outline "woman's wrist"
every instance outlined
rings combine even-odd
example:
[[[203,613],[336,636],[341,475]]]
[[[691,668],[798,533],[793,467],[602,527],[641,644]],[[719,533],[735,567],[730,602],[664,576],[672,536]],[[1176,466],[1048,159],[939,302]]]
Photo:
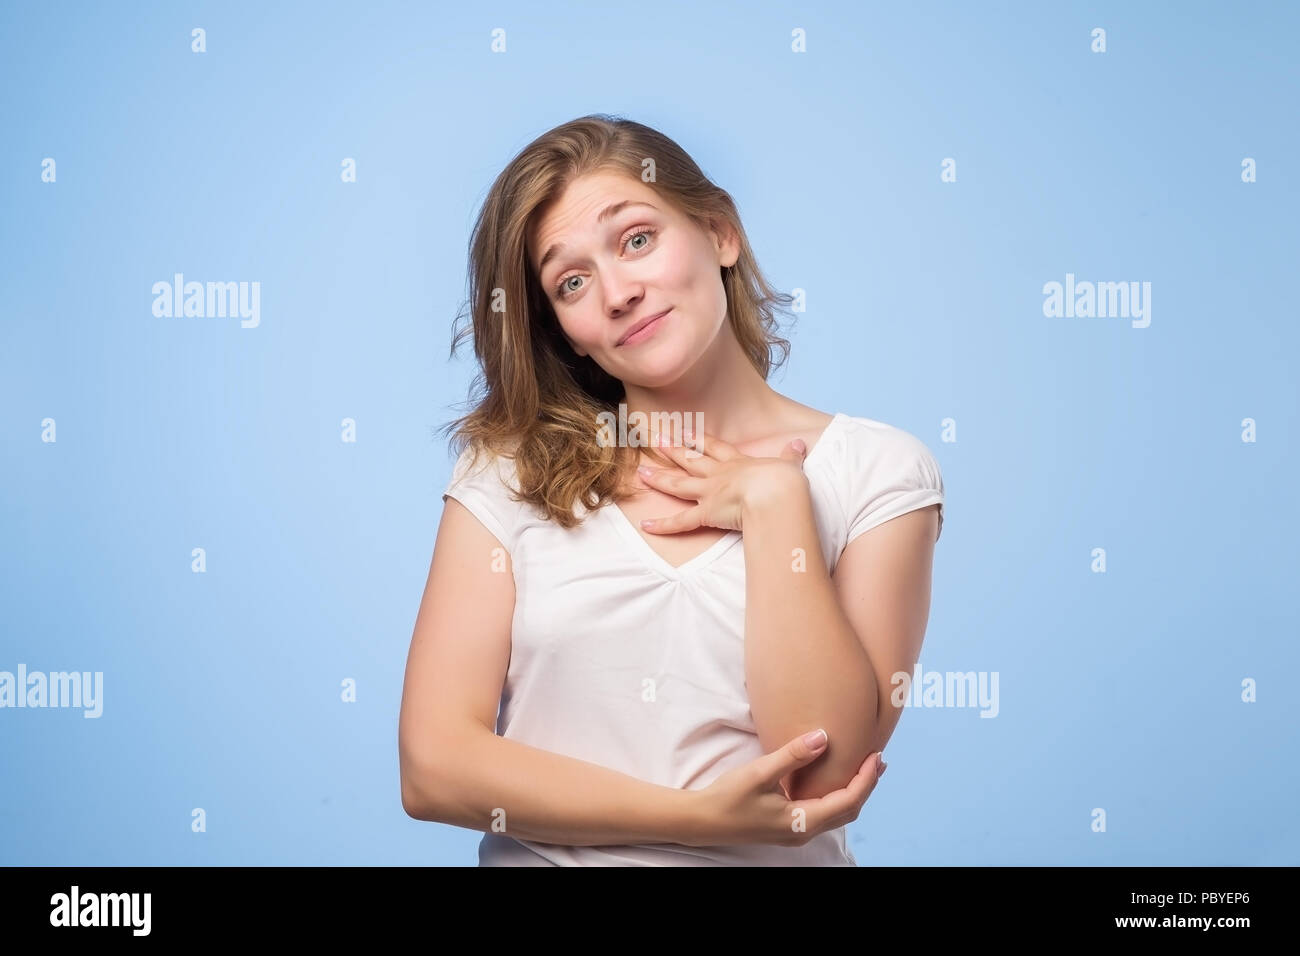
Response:
[[[806,475],[797,470],[789,469],[784,472],[766,475],[764,481],[749,492],[741,508],[742,528],[750,527],[763,522],[773,513],[784,513],[796,502],[810,502],[810,484]]]
[[[675,835],[673,842],[694,847],[713,845],[716,841],[716,835],[712,828],[712,819],[705,806],[704,791],[682,789],[672,791],[671,810]]]

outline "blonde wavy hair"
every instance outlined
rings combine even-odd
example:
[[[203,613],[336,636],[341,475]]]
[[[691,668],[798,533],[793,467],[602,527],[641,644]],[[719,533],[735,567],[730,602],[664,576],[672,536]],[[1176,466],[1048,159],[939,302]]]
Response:
[[[526,254],[527,238],[540,209],[563,192],[572,181],[589,173],[613,171],[641,180],[644,159],[653,159],[656,180],[645,184],[703,228],[725,221],[739,237],[740,253],[734,266],[721,268],[731,329],[746,355],[764,380],[788,358],[790,343],[777,333],[776,311],[792,304],[792,296],[773,290],[760,271],[731,196],[708,179],[688,154],[668,136],[637,122],[604,114],[590,114],[555,127],[524,147],[496,178],[480,211],[469,242],[469,297],[454,326],[450,355],[454,357],[464,337],[471,335],[479,369],[470,387],[469,412],[445,425],[456,457],[472,446],[471,467],[482,451],[513,458],[518,485],[512,498],[531,503],[549,519],[569,529],[581,522],[574,505],[593,510],[625,498],[623,481],[644,451],[667,466],[672,463],[654,449],[612,446],[597,441],[599,416],[603,411],[617,416],[618,404],[626,399],[622,382],[570,347]],[[503,297],[506,311],[492,310]]]

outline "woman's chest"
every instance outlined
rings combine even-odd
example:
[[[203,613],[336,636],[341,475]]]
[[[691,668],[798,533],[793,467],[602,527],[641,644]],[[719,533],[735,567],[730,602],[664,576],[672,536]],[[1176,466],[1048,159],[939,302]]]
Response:
[[[650,653],[668,634],[696,635],[702,630],[734,640],[743,639],[746,580],[743,542],[739,533],[713,529],[710,535],[692,535],[693,549],[660,553],[633,524],[633,519],[612,504],[588,514],[581,525],[568,530],[549,523],[537,523],[519,535],[512,563],[515,582],[514,642],[517,648],[523,644],[562,646],[579,651],[610,647],[609,635],[619,635],[618,646],[633,651],[641,645]]]
[[[703,526],[690,530],[664,534],[646,530],[641,527],[642,520],[672,518],[695,507],[695,503],[651,489],[647,489],[619,503],[605,506],[616,511],[611,517],[624,519],[653,552],[674,568],[681,568],[708,551],[732,533],[726,529]]]

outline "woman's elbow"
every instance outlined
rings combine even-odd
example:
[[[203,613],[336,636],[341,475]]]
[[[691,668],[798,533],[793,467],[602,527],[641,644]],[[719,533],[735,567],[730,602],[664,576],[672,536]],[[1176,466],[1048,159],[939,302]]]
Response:
[[[413,819],[424,821],[432,821],[434,816],[431,806],[422,790],[416,787],[409,772],[403,768],[400,782],[401,802],[404,812]]]
[[[827,753],[822,760],[800,769],[792,776],[789,788],[791,801],[818,799],[847,787],[861,769],[868,755],[864,755],[861,760],[856,760],[856,754],[837,760]]]
[[[443,822],[443,815],[439,800],[444,789],[430,765],[427,761],[418,761],[410,757],[402,757],[400,764],[400,784],[401,802],[404,812],[413,819],[429,822]]]
[[[877,746],[873,733],[866,733],[859,739],[840,742],[838,748],[832,735],[827,751],[811,763],[798,769],[791,778],[789,788],[792,800],[818,799],[848,787],[874,753],[881,748]]]

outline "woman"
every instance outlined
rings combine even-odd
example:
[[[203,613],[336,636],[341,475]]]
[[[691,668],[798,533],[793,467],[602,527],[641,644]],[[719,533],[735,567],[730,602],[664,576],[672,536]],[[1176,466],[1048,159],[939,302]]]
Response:
[[[844,837],[883,769],[880,753],[897,723],[928,619],[932,554],[942,526],[943,484],[937,464],[920,440],[868,418],[818,412],[769,388],[772,346],[788,354],[788,342],[776,336],[773,306],[793,301],[770,288],[759,271],[733,203],[672,140],[638,123],[590,115],[553,129],[525,148],[500,175],[486,199],[472,238],[470,303],[481,394],[471,413],[453,423],[460,444],[408,660],[399,731],[403,804],[410,816],[483,830],[480,865],[857,865]]]

